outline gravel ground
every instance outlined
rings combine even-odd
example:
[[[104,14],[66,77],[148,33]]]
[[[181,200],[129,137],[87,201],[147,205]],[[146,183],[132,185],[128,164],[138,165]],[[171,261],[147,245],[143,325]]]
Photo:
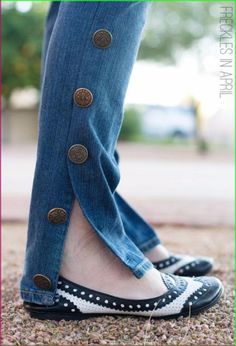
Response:
[[[143,318],[119,317],[109,317],[95,318],[79,322],[62,322],[39,321],[30,319],[23,309],[18,290],[19,281],[21,273],[26,235],[26,224],[5,224],[3,232],[3,299],[2,303],[3,331],[3,345],[92,345],[96,344],[119,345],[233,345],[233,286],[234,282],[233,267],[233,232],[229,229],[205,229],[183,228],[185,229],[167,227],[161,228],[159,232],[165,244],[173,251],[184,253],[191,250],[191,254],[207,254],[213,256],[216,260],[214,274],[221,278],[225,286],[225,294],[219,303],[209,311],[193,318],[182,318],[167,321],[161,320],[153,320],[149,321]]]

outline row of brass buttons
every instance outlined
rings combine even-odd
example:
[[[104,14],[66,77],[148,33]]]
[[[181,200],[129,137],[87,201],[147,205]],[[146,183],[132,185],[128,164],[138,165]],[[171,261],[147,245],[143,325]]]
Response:
[[[81,164],[85,162],[87,160],[88,156],[88,151],[85,146],[78,144],[76,144],[71,146],[68,152],[68,156],[71,161],[76,164]],[[62,208],[52,208],[48,213],[48,220],[50,223],[57,224],[61,224],[65,223],[67,216],[67,215],[66,211]]]
[[[76,164],[83,164],[88,158],[88,151],[86,147],[80,144],[73,144],[69,149],[68,153],[68,157],[70,161]],[[74,94],[74,101],[77,106],[84,108],[88,107],[92,104],[93,100],[93,96],[92,92],[88,89],[84,88],[78,88]],[[93,42],[96,47],[103,49],[108,48],[111,44],[112,40],[112,36],[109,30],[101,29],[96,31],[93,35]],[[65,209],[61,208],[52,208],[48,213],[48,221],[53,224],[62,224],[66,222],[67,217],[67,213]],[[47,276],[40,274],[36,274],[33,278],[34,283],[37,287],[41,289],[48,290],[52,287],[51,280]]]

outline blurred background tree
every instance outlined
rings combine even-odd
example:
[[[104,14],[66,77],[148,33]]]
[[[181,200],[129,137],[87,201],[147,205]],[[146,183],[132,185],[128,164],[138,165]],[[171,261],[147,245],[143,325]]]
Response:
[[[2,20],[2,43],[3,47],[2,52],[3,67],[2,71],[3,85],[3,95],[7,100],[15,88],[22,88],[30,86],[39,88],[41,61],[41,55],[43,31],[43,26],[45,18],[45,13],[47,6],[44,4],[34,4],[29,12],[21,12],[17,10],[15,4],[6,8],[3,7]]]
[[[149,59],[159,61],[163,61],[167,63],[176,63],[178,56],[189,48],[198,43],[202,38],[207,37],[217,38],[216,25],[216,18],[218,18],[218,6],[216,3],[198,2],[159,2],[152,5],[149,15],[147,26],[146,26],[144,39],[140,48],[139,55],[139,59]]]
[[[124,118],[121,130],[119,137],[120,140],[124,140],[133,141],[140,140],[142,137],[142,113],[136,108],[138,107],[130,107],[126,109]]]
[[[216,9],[216,5],[213,3],[200,2],[196,3],[183,3],[160,2],[152,4],[142,44],[140,49],[138,58],[173,63],[178,59],[178,55],[188,48],[194,45],[202,38],[216,35],[215,25]],[[2,25],[3,65],[3,95],[7,100],[14,89],[28,86],[39,87],[41,59],[41,49],[43,33],[43,29],[47,8],[49,3],[33,3],[30,11],[24,12],[17,11],[17,4],[3,2]]]

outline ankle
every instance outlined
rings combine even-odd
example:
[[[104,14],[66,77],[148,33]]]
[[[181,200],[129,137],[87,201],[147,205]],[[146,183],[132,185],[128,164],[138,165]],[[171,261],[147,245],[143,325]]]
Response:
[[[162,244],[158,244],[158,245],[154,247],[154,248],[149,251],[145,253],[145,256],[152,262],[156,262],[164,260],[170,257],[170,253],[169,252]]]
[[[159,296],[167,291],[166,287],[163,282],[159,272],[153,268],[148,271],[141,279],[137,279],[132,273],[111,251],[104,243],[90,225],[83,215],[78,203],[75,203],[72,211],[71,220],[65,242],[64,253],[60,270],[60,275],[65,278],[73,282],[86,287],[92,289],[123,298],[130,299],[146,299]]]

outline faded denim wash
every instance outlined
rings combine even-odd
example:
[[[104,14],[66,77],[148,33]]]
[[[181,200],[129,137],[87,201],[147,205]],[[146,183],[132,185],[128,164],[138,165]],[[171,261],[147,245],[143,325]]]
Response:
[[[123,103],[130,75],[137,53],[149,3],[137,2],[53,2],[49,12],[45,34],[43,74],[42,79],[42,94],[39,115],[39,135],[36,165],[31,202],[24,273],[21,282],[21,295],[24,300],[40,304],[53,305],[66,233],[74,200],[77,199],[85,216],[94,229],[112,251],[138,277],[142,277],[146,271],[152,268],[152,263],[142,254],[161,242],[153,230],[115,191],[120,179],[118,163],[118,155],[115,149],[123,117]],[[106,49],[97,49],[90,38],[97,29],[108,29],[113,35],[112,45]],[[75,144],[81,144],[88,149],[89,159],[81,165],[76,165],[67,158],[68,149]],[[74,103],[73,94],[77,88],[87,88],[93,93],[93,103],[87,108],[80,108]],[[54,208],[64,208],[68,214],[65,223],[57,225],[50,223],[47,218],[48,211]],[[51,280],[51,289],[39,289],[34,283],[33,278],[35,274],[42,274]]]

